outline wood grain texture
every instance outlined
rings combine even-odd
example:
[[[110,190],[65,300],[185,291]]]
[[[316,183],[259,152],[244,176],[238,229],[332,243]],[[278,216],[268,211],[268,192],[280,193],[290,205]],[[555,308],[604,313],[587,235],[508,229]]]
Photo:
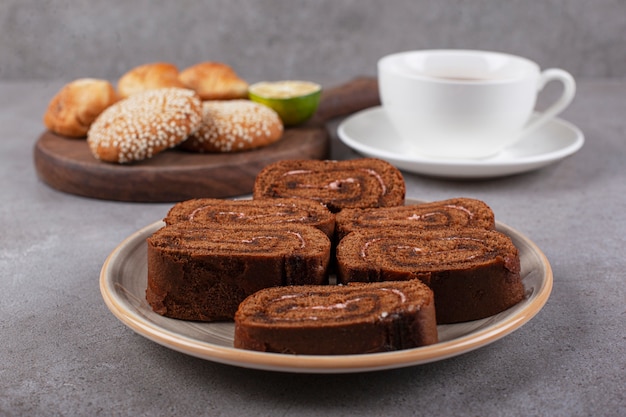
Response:
[[[34,146],[34,162],[39,178],[53,188],[68,193],[98,199],[134,202],[173,202],[202,197],[223,198],[250,194],[257,173],[269,163],[286,159],[324,159],[329,157],[329,134],[325,127],[327,120],[379,104],[376,79],[360,78],[324,91],[316,116],[305,125],[286,129],[282,139],[270,146],[247,152],[224,154],[200,154],[174,149],[163,152],[150,159],[127,165],[112,164],[96,160],[92,155],[85,140],[67,138],[45,131]]]

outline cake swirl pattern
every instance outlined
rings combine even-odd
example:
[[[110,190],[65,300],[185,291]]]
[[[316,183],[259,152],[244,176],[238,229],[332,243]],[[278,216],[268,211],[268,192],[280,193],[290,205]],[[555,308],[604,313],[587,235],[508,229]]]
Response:
[[[335,225],[334,215],[325,207],[317,202],[300,199],[261,200],[226,200],[205,198],[185,201],[175,204],[170,210],[164,220],[167,225],[182,222],[190,222],[207,226],[213,224],[236,224],[241,225],[264,224],[305,224],[313,226],[324,232],[329,238],[333,236]]]
[[[381,309],[383,305],[396,306],[407,302],[407,297],[400,289],[381,287],[369,293],[355,287],[349,287],[337,294],[334,287],[329,286],[314,292],[307,291],[300,293],[293,293],[278,295],[274,298],[267,299],[264,308],[255,313],[255,319],[268,322],[287,322],[291,323],[301,321],[333,320],[337,322],[350,321],[356,318],[367,315],[372,317],[378,315],[382,318],[386,317],[389,313]]]
[[[490,207],[482,201],[468,198],[456,198],[428,203],[372,209],[346,209],[337,214],[336,219],[337,233],[340,239],[354,230],[373,228],[402,229],[422,229],[426,230],[435,229],[475,227],[489,229],[495,229],[495,219],[494,214]]]
[[[349,207],[357,208],[395,206],[403,204],[405,192],[404,181],[399,171],[391,165],[381,160],[367,158],[358,160],[340,161],[319,161],[313,160],[291,161],[282,161],[270,165],[260,172],[256,179],[253,191],[254,199],[273,198],[303,198],[318,201],[326,205],[333,213]]]
[[[304,249],[306,246],[306,242],[301,233],[297,231],[276,229],[272,230],[267,230],[260,233],[253,230],[233,230],[233,235],[229,236],[216,235],[209,233],[204,228],[192,229],[190,228],[186,230],[183,243],[178,244],[186,250],[200,251],[217,255],[229,255],[234,253],[239,254],[245,253],[250,254],[271,252],[284,255],[290,250]],[[164,232],[173,232],[171,227]],[[169,233],[163,233],[162,237]]]
[[[247,349],[274,352],[308,354],[343,354],[379,352],[416,347],[437,342],[437,334],[433,294],[429,288],[418,280],[401,282],[377,283],[368,284],[356,283],[344,286],[301,286],[269,288],[255,293],[242,302],[235,316],[235,329],[234,346]]]
[[[433,257],[439,256],[445,258],[445,264],[459,266],[466,264],[489,260],[492,255],[494,248],[484,241],[479,239],[469,237],[449,236],[435,240],[415,241],[408,241],[404,235],[387,238],[371,238],[363,243],[360,253],[361,258],[366,261],[376,259],[377,264],[382,268],[390,268],[401,265],[408,268],[415,268],[421,270],[427,270],[433,267]]]

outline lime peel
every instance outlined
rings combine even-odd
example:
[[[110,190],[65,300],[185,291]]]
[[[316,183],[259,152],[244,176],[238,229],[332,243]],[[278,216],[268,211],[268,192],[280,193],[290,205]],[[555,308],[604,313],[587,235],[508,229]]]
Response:
[[[318,107],[322,89],[320,85],[312,82],[306,81],[287,80],[283,81],[269,82],[265,81],[254,84],[249,87],[249,98],[252,100],[268,106],[277,112],[286,126],[291,126],[303,123],[312,117]]]

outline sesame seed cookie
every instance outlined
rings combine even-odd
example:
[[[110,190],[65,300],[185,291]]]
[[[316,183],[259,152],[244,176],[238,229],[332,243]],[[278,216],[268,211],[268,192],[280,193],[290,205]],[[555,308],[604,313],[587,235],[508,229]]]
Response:
[[[175,88],[167,88],[141,92],[122,100],[107,108],[90,127],[86,140],[94,157],[107,162],[128,163],[149,158],[166,149],[174,147],[183,141],[202,125],[202,102],[193,90]]]
[[[179,146],[184,149],[197,152],[206,152],[221,153],[245,151],[269,145],[277,141],[282,137],[284,129],[281,119],[274,110],[264,105],[247,100],[217,100],[203,102],[203,122],[200,128]]]

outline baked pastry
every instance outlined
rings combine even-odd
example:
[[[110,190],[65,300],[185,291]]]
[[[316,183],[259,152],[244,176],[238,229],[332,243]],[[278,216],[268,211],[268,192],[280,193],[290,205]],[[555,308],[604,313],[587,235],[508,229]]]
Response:
[[[275,111],[264,105],[247,100],[218,100],[203,102],[203,122],[197,131],[181,144],[182,149],[198,152],[236,152],[245,151],[269,145],[277,141],[282,137],[284,129],[281,119]]]
[[[438,339],[433,294],[429,288],[418,280],[362,284],[352,284],[344,286],[295,286],[264,289],[245,299],[240,305],[235,317],[234,347],[259,351],[298,354],[328,355],[373,353],[412,348],[437,343]]]
[[[185,69],[179,74],[179,78],[186,87],[195,90],[203,100],[218,100],[243,99],[248,97],[248,83],[237,75],[235,71],[229,66],[223,63],[217,62],[202,62]]]
[[[147,239],[148,280],[146,299],[156,313],[173,318],[204,321],[232,320],[240,302],[253,293],[266,287],[286,285],[324,284],[328,281],[327,270],[330,253],[330,241],[324,233],[312,226],[296,224],[286,226],[272,225],[237,226],[221,225],[205,227],[189,222],[182,222],[161,228]]]
[[[117,101],[115,89],[109,81],[91,78],[81,78],[66,84],[50,101],[43,119],[45,126],[51,131],[64,136],[75,138],[85,137],[93,121],[108,107]]]
[[[332,240],[335,226],[335,216],[325,207],[319,203],[311,200],[298,199],[262,200],[229,200],[205,198],[184,201],[176,204],[170,209],[164,220],[167,225],[183,222],[190,222],[207,227],[212,227],[223,224],[242,225],[249,225],[262,224],[266,225],[305,224],[318,228],[322,231]]]
[[[456,198],[426,203],[372,209],[345,209],[336,215],[336,222],[337,236],[339,240],[349,233],[356,230],[375,228],[406,230],[422,229],[427,230],[446,228],[475,227],[489,229],[495,229],[495,218],[492,210],[484,201],[468,198]]]
[[[356,159],[340,161],[324,160],[287,160],[276,162],[267,166],[257,175],[253,188],[253,199],[293,197],[311,199],[324,203],[333,213],[346,208],[370,208],[403,205],[405,195],[405,182],[399,170],[385,161],[373,158]]]
[[[353,232],[344,237],[337,246],[336,255],[338,267],[337,278],[339,283],[389,281],[420,279],[434,291],[438,324],[461,322],[484,318],[501,312],[522,300],[525,292],[520,276],[520,261],[517,249],[508,236],[494,230],[466,228],[453,230],[408,231],[388,229],[372,229]]]
[[[161,62],[155,62],[142,65],[134,68],[125,73],[118,81],[117,87],[120,97],[125,98],[137,93],[150,90],[165,88],[185,88],[185,85],[179,79],[179,71],[177,67],[171,63]]]
[[[167,88],[166,89],[150,90],[135,94],[110,106],[99,116],[89,129],[87,140],[92,154],[98,159],[109,162],[126,163],[150,158],[160,152],[179,144],[198,128],[202,122],[201,101],[193,91],[187,89]]]

